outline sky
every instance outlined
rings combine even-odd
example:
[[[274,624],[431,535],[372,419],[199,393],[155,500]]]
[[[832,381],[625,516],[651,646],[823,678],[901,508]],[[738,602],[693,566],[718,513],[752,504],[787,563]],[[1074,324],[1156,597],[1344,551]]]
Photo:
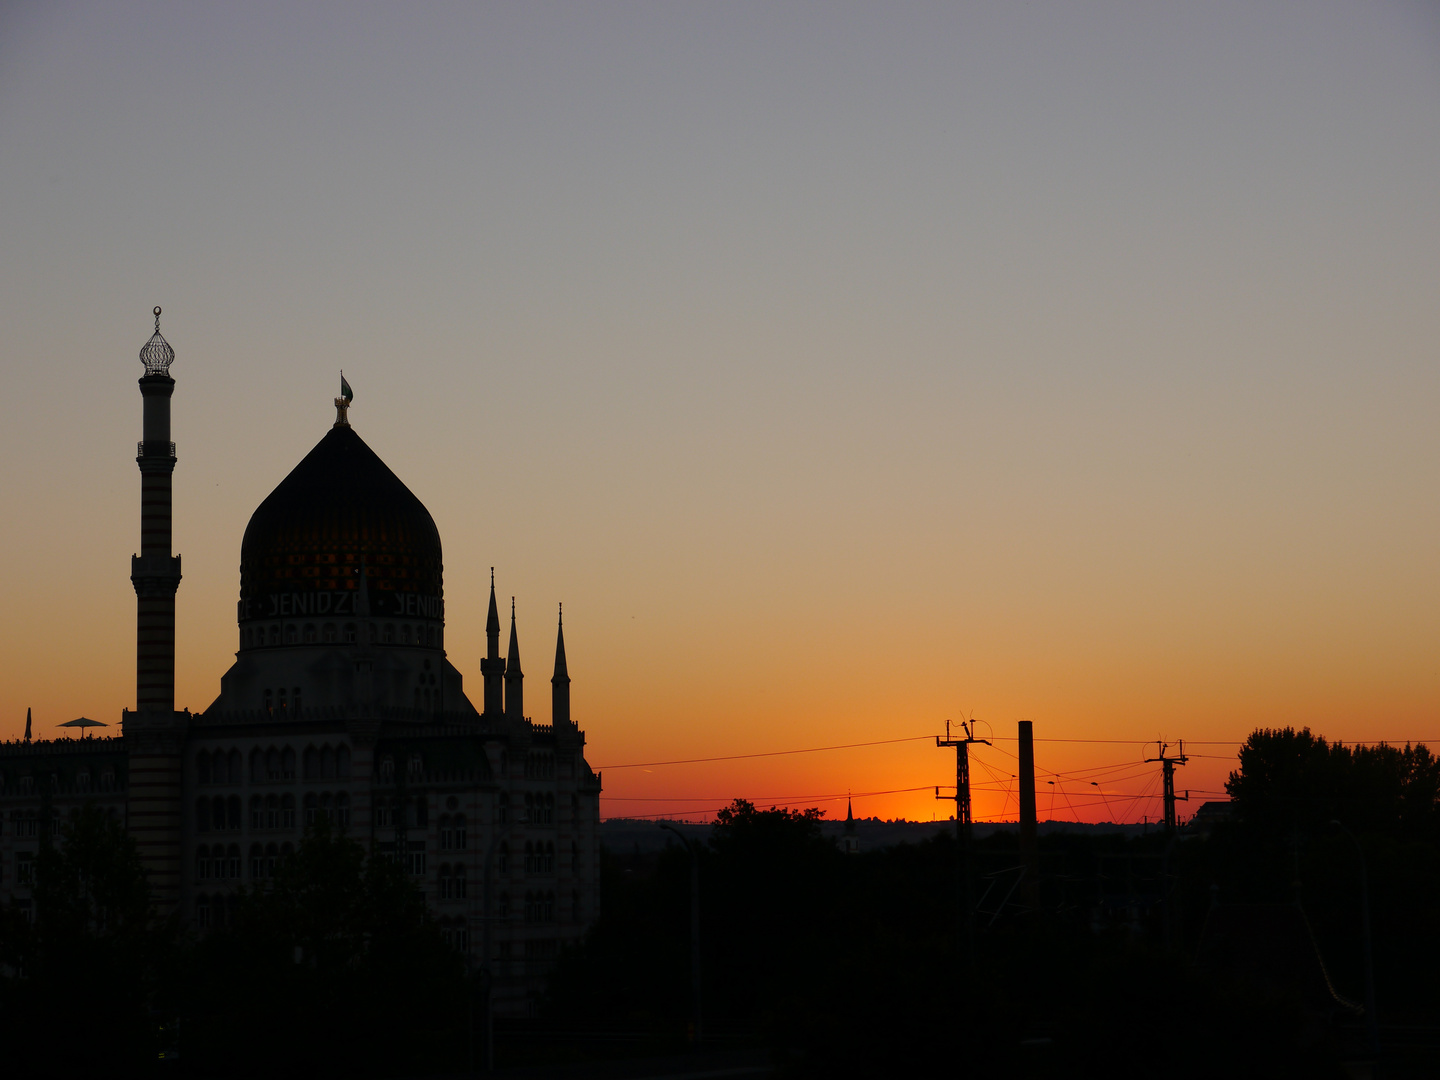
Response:
[[[448,653],[477,697],[490,566],[502,596],[515,596],[534,719],[548,722],[556,604],[562,600],[574,707],[611,816],[711,811],[737,797],[843,815],[848,791],[858,816],[946,818],[955,759],[932,741],[949,720],[975,719],[975,816],[1012,818],[1016,720],[1034,721],[1041,817],[1128,820],[1159,814],[1155,739],[1195,752],[1176,783],[1197,801],[1219,793],[1239,742],[1256,726],[1305,725],[1334,739],[1440,740],[1440,198],[1440,8],[1428,3],[679,4],[77,3],[0,2],[0,562],[0,739],[86,715],[114,724],[134,700],[132,554],[138,546],[139,359],[157,305],[174,351],[175,543],[185,574],[178,595],[177,704],[203,710],[233,658],[240,539],[251,511],[329,428],[341,368],[355,390],[352,425],[431,510],[444,539]]]

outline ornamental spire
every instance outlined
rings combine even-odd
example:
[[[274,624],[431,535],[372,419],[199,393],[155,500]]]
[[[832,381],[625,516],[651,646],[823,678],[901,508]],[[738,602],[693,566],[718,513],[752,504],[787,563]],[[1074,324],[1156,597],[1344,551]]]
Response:
[[[341,379],[341,395],[334,400],[334,404],[337,410],[337,416],[333,427],[349,427],[348,418],[348,409],[353,399],[353,391],[344,376],[342,368],[340,373]]]
[[[159,320],[162,309],[157,305],[153,310],[155,325],[154,333],[141,350],[139,356],[145,367],[145,376],[153,376],[168,377],[168,371],[175,355],[172,348],[160,333]]]

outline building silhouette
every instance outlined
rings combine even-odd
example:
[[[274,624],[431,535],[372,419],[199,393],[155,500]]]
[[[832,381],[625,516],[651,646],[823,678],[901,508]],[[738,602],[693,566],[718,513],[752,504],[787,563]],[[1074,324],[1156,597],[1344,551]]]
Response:
[[[446,650],[441,537],[427,509],[349,425],[352,391],[344,379],[333,425],[253,513],[241,543],[237,652],[215,699],[202,713],[174,709],[175,595],[181,580],[181,558],[171,553],[171,476],[177,460],[169,429],[173,352],[160,334],[157,307],[155,332],[142,351],[144,427],[137,453],[142,482],[142,549],[131,561],[137,604],[137,708],[123,711],[118,737],[37,740],[0,744],[0,899],[32,912],[34,863],[41,837],[90,800],[124,820],[147,870],[156,906],[202,934],[233,919],[239,889],[263,884],[321,817],[380,855],[401,860],[455,948],[490,972],[498,1011],[525,1012],[563,943],[578,940],[599,912],[598,777],[584,760],[585,736],[573,721],[562,624],[557,623],[551,724],[535,723],[525,713],[518,629],[512,600],[507,654],[500,656],[501,623],[492,570],[480,710],[473,705]]]

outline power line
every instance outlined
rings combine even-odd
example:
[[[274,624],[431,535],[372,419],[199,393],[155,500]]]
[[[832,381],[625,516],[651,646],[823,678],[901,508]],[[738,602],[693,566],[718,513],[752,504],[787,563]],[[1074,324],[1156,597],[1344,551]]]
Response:
[[[689,759],[597,766],[596,769],[613,771],[620,769],[638,768],[758,758],[820,752],[901,743],[915,741],[928,741],[934,737],[930,735],[919,736],[789,750],[741,754]]]

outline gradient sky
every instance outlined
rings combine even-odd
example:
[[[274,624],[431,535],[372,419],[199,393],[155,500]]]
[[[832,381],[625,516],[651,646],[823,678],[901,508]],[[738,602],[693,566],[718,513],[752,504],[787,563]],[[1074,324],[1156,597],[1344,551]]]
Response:
[[[477,693],[489,566],[517,605],[534,718],[546,721],[556,602],[563,599],[575,708],[597,767],[908,738],[848,751],[606,771],[607,815],[713,809],[738,796],[844,810],[826,797],[857,791],[856,814],[930,818],[954,758],[917,738],[971,714],[999,738],[1030,718],[1040,738],[1120,741],[1039,744],[1041,816],[1103,818],[1157,813],[1144,739],[1196,740],[1180,786],[1217,791],[1239,740],[1256,725],[1306,724],[1335,738],[1440,738],[1440,9],[1431,3],[1141,4],[0,4],[0,299],[6,391],[0,401],[0,605],[0,737],[17,737],[32,705],[39,735],[80,714],[112,722],[134,700],[131,553],[138,545],[139,352],[156,303],[177,360],[178,704],[205,708],[233,656],[240,539],[250,512],[330,426],[340,367],[356,390],[351,422],[432,511],[445,541],[449,655]],[[977,750],[977,816],[1005,815],[1013,741]]]

